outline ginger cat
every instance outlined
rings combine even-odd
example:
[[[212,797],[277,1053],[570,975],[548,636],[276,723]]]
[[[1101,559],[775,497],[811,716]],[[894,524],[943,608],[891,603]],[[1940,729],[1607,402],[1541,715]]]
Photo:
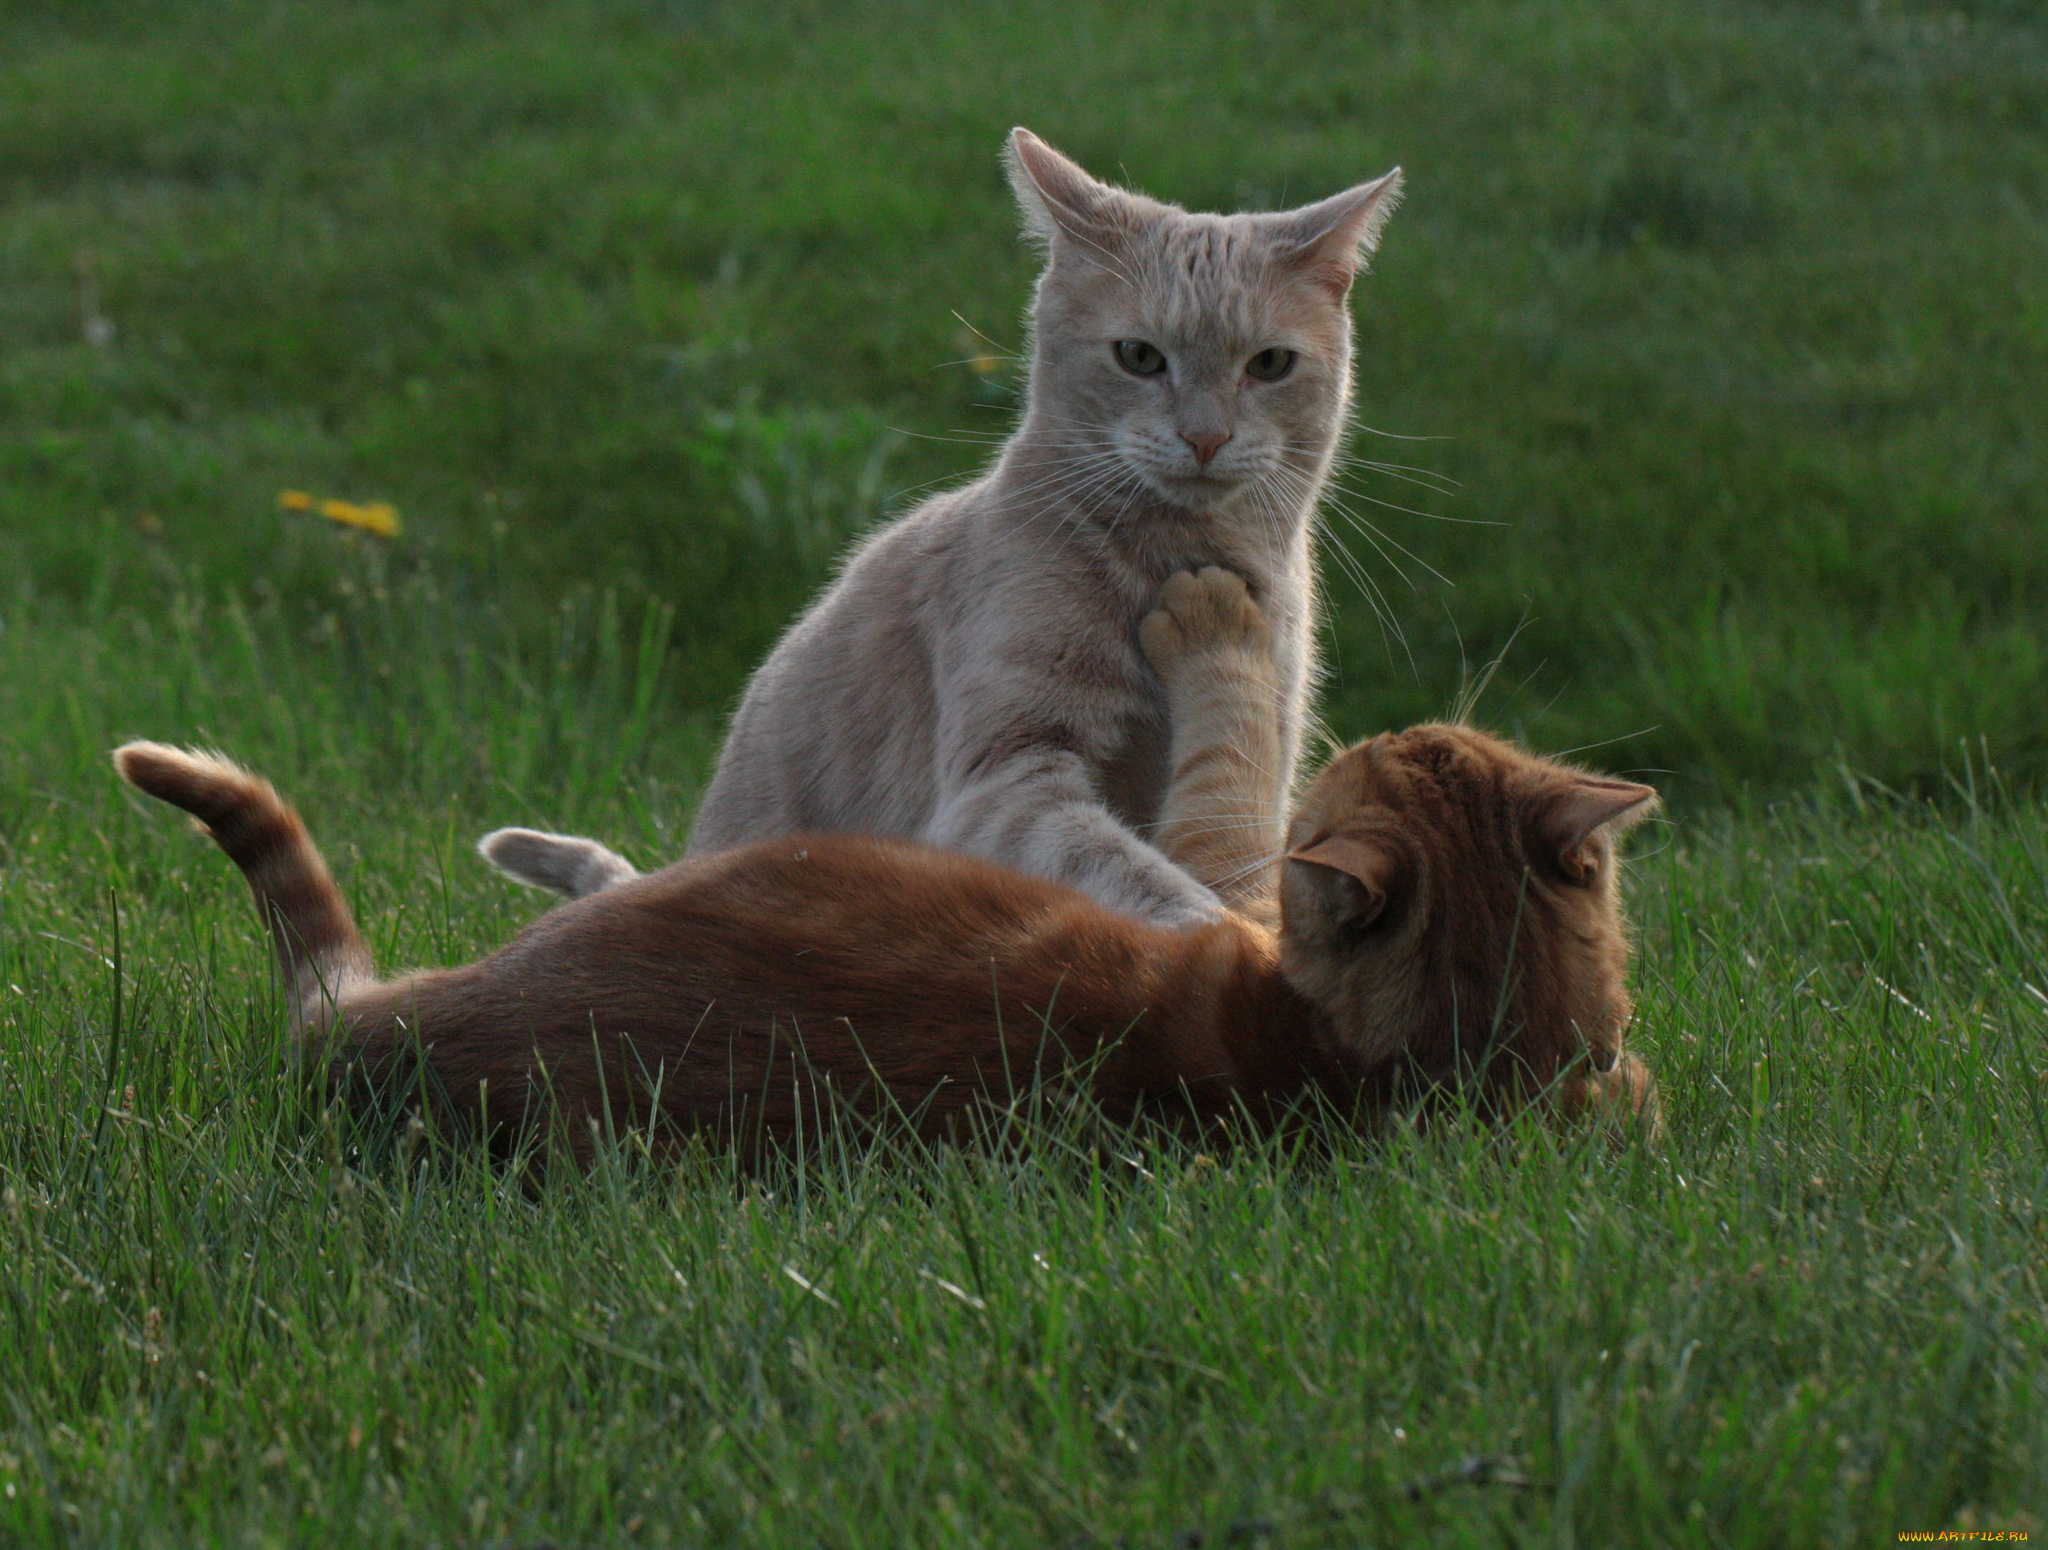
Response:
[[[1654,1084],[1622,1044],[1631,1012],[1612,837],[1655,803],[1651,788],[1582,774],[1461,726],[1422,726],[1372,739],[1332,760],[1293,816],[1278,895],[1279,931],[1237,914],[1183,931],[1157,927],[1108,909],[1075,890],[967,856],[864,835],[798,834],[676,864],[557,907],[482,961],[380,982],[344,901],[298,817],[266,783],[216,757],[134,742],[114,755],[128,782],[194,814],[247,876],[293,997],[295,1033],[310,1047],[338,1020],[331,1076],[383,1077],[414,1047],[425,1052],[446,1112],[503,1140],[532,1124],[587,1158],[599,1123],[645,1127],[659,1147],[693,1132],[744,1146],[796,1139],[845,1106],[939,1137],[1038,1079],[1084,1079],[1112,1118],[1151,1113],[1199,1126],[1280,1123],[1308,1093],[1362,1118],[1383,1110],[1404,1082],[1478,1080],[1489,1108],[1544,1098],[1565,1113],[1606,1105],[1654,1117]],[[1228,805],[1278,737],[1269,703],[1270,637],[1241,580],[1212,569],[1174,580],[1142,631],[1175,715],[1175,776],[1165,813],[1183,861],[1260,911],[1273,859],[1250,830],[1202,827],[1203,803]]]

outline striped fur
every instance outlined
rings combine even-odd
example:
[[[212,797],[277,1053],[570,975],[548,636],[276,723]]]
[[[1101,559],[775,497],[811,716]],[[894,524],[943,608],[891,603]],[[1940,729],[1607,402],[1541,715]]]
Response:
[[[1140,625],[1141,647],[1165,688],[1169,710],[1169,787],[1152,837],[1169,857],[1241,915],[1276,924],[1275,872],[1287,816],[1280,772],[1283,760],[1271,632],[1243,580],[1229,570],[1214,566],[1168,578],[1156,608]]]
[[[342,998],[375,980],[374,966],[346,902],[299,817],[268,782],[219,756],[143,741],[126,744],[112,755],[118,772],[130,785],[190,813],[245,875],[269,931],[290,998],[296,1033],[328,1020]]]
[[[1165,929],[1107,909],[1076,891],[965,856],[873,837],[789,835],[634,878],[549,911],[499,951],[468,965],[377,982],[344,904],[294,814],[263,781],[215,757],[133,744],[116,757],[126,779],[198,816],[246,873],[300,998],[299,1032],[332,1004],[342,1034],[329,1077],[353,1096],[399,1074],[418,1051],[433,1067],[427,1102],[501,1145],[537,1128],[587,1159],[600,1132],[639,1129],[662,1151],[692,1133],[744,1150],[800,1140],[847,1113],[940,1137],[999,1118],[1040,1083],[1084,1083],[1111,1116],[1156,1115],[1200,1128],[1287,1124],[1305,1094],[1368,1118],[1414,1084],[1477,1082],[1489,1110],[1545,1101],[1562,1113],[1655,1115],[1649,1073],[1621,1048],[1628,1019],[1626,947],[1607,834],[1654,800],[1648,789],[1584,776],[1463,728],[1423,727],[1364,744],[1335,760],[1305,795],[1291,831],[1278,935],[1236,915],[1189,929]],[[1384,909],[1361,911],[1371,887],[1384,890]]]
[[[1655,1083],[1623,1042],[1631,1013],[1613,836],[1655,805],[1651,788],[1576,771],[1465,727],[1424,726],[1370,740],[1336,757],[1306,792],[1287,830],[1277,933],[1250,918],[1271,902],[1277,826],[1256,800],[1275,729],[1262,613],[1239,578],[1212,568],[1170,582],[1142,634],[1175,712],[1174,779],[1166,800],[1170,855],[1243,904],[1243,912],[1187,929],[1165,929],[1107,909],[1078,892],[970,857],[882,839],[834,834],[789,835],[640,876],[596,843],[519,830],[506,855],[570,881],[606,879],[478,963],[378,982],[345,904],[298,818],[266,782],[217,757],[134,743],[114,756],[126,780],[196,815],[247,876],[295,994],[295,1030],[338,1013],[343,1037],[332,1075],[390,1076],[410,1050],[426,1052],[447,1114],[503,1142],[530,1123],[586,1158],[600,1129],[640,1127],[663,1148],[691,1132],[741,1147],[798,1140],[846,1109],[939,1137],[1013,1101],[1036,1079],[1082,1078],[1111,1115],[1161,1114],[1201,1127],[1285,1123],[1305,1094],[1368,1117],[1414,1087],[1474,1083],[1488,1112],[1541,1102],[1557,1113],[1656,1125]],[[1205,825],[1204,814],[1250,811],[1247,828]]]
[[[1362,1033],[1401,1029],[1405,1059],[1440,1082],[1484,1073],[1484,1088],[1507,1108],[1540,1096],[1563,1111],[1638,1114],[1654,1128],[1658,1102],[1649,1071],[1623,1049],[1632,1010],[1625,984],[1628,941],[1620,900],[1617,837],[1656,809],[1657,795],[1648,785],[1612,780],[1532,755],[1471,727],[1429,723],[1376,737],[1337,755],[1309,788],[1289,824],[1281,883],[1283,954],[1289,978],[1341,1025]],[[1394,1051],[1359,1045],[1353,1055],[1370,1064]]]

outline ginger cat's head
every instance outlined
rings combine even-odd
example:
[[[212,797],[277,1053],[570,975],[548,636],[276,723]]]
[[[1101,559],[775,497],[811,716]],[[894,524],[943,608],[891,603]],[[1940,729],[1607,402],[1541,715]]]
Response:
[[[1493,1097],[1515,1102],[1541,1093],[1571,1068],[1552,1098],[1566,1108],[1607,1103],[1655,1115],[1649,1074],[1621,1049],[1632,1009],[1625,982],[1628,942],[1619,900],[1615,837],[1654,810],[1658,795],[1648,786],[1602,778],[1527,754],[1494,737],[1459,725],[1427,724],[1373,738],[1334,759],[1305,793],[1289,830],[1281,888],[1283,968],[1294,986],[1331,1016],[1336,1037],[1365,1066],[1403,1060],[1433,1081],[1476,1072]]]
[[[1347,292],[1399,196],[1399,170],[1296,211],[1231,215],[1195,214],[1101,183],[1027,131],[1018,128],[1009,140],[1011,178],[1031,231],[1044,243],[1050,259],[1035,296],[1031,410],[1078,468],[1126,470],[1164,502],[1190,509],[1222,508],[1242,499],[1295,506],[1324,470],[1337,442],[1349,399],[1351,348]]]

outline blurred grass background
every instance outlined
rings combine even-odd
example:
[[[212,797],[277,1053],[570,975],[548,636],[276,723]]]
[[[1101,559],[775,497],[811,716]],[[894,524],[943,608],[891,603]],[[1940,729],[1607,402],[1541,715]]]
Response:
[[[2048,45],[2033,7],[2010,0],[1952,3],[1161,5],[706,4],[561,0],[333,6],[262,0],[167,6],[83,1],[0,17],[0,608],[51,620],[185,596],[274,618],[280,644],[331,635],[352,591],[424,576],[529,642],[550,636],[564,594],[612,595],[629,621],[651,600],[676,612],[657,714],[713,730],[750,669],[860,527],[980,465],[1015,405],[1009,370],[977,371],[972,328],[1013,347],[1031,276],[996,160],[1001,133],[1024,121],[1099,172],[1199,209],[1300,202],[1401,162],[1412,190],[1358,296],[1360,456],[1428,469],[1454,494],[1359,469],[1341,511],[1329,523],[1386,597],[1395,632],[1333,564],[1330,721],[1345,736],[1441,710],[1471,666],[1514,644],[1481,714],[1554,749],[1598,743],[1609,767],[1651,769],[1680,800],[1778,791],[1838,765],[1925,790],[1978,738],[2015,780],[2048,768],[2047,531],[2040,492],[2048,360]],[[391,552],[276,505],[282,489],[396,502],[408,527]]]

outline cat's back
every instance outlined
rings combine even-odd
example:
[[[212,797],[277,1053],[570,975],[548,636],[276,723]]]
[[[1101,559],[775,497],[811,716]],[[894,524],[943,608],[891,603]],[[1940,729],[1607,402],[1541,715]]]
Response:
[[[853,551],[837,579],[791,627],[750,681],[733,721],[688,843],[690,856],[724,850],[770,834],[813,828],[913,835],[929,815],[933,803],[932,750],[937,714],[932,658],[936,643],[972,586],[966,581],[977,485],[935,496],[870,536]]]
[[[863,835],[796,835],[678,864],[549,911],[499,952],[466,967],[395,980],[349,999],[350,1063],[383,1074],[404,1048],[424,1044],[453,1106],[469,1115],[530,1113],[536,1102],[587,1121],[616,1104],[650,1099],[684,1127],[729,1127],[744,1108],[772,1135],[794,1136],[823,1113],[814,1100],[827,1087],[879,1114],[890,1103],[922,1133],[944,1135],[963,1112],[1041,1078],[1059,1081],[1085,1065],[1089,1087],[1110,1112],[1129,1114],[1149,1102],[1192,1102],[1200,1114],[1228,1107],[1242,1071],[1218,1032],[1249,980],[1280,984],[1262,935],[1240,921],[1176,932],[1113,913],[1078,892],[970,857]]]
[[[498,953],[467,970],[463,995],[504,1008],[516,1002],[528,1019],[586,1028],[594,1007],[621,1025],[685,1027],[706,1014],[723,1029],[830,1022],[890,1026],[914,1041],[919,1027],[954,1038],[982,1017],[1000,1023],[999,1000],[1042,1008],[1056,1004],[1085,1021],[1115,1025],[1145,1008],[1183,951],[1180,936],[1109,911],[1077,891],[968,856],[885,838],[842,834],[795,834],[685,861],[549,911]]]

